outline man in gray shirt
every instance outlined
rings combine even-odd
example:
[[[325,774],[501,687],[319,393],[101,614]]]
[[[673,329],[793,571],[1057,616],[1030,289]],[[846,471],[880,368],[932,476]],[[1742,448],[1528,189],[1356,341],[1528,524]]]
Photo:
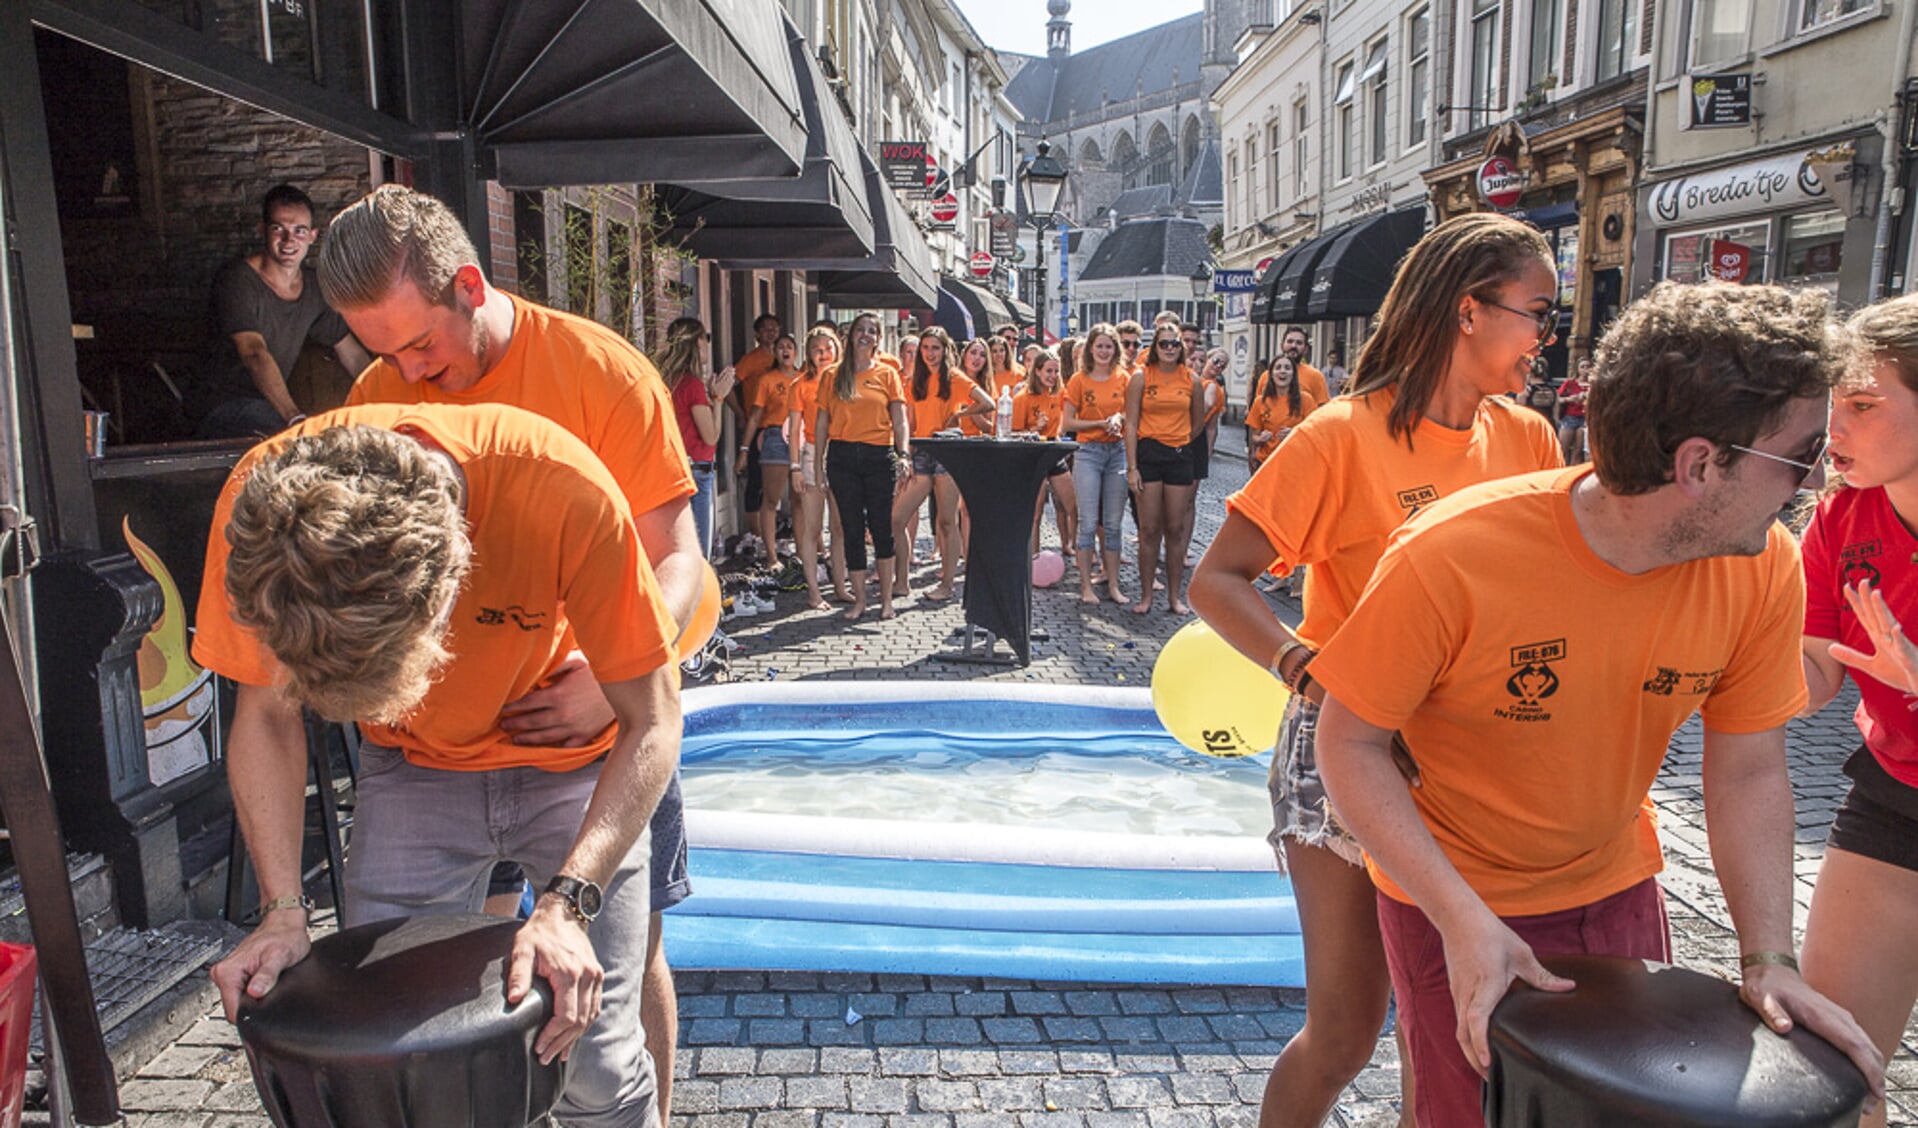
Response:
[[[197,422],[197,438],[263,437],[305,416],[287,388],[287,378],[307,340],[331,349],[350,374],[357,374],[371,361],[338,314],[328,307],[302,265],[316,237],[313,204],[303,191],[284,183],[269,190],[262,205],[262,249],[224,264],[214,278],[211,300],[211,349],[204,371],[192,388],[185,408]]]

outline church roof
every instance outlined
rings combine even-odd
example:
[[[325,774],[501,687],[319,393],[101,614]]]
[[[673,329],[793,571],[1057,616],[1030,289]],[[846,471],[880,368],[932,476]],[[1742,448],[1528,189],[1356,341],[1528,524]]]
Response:
[[[1146,186],[1125,191],[1119,194],[1108,207],[1108,212],[1120,220],[1142,216],[1149,216],[1172,207],[1174,202],[1172,185],[1160,184]]]
[[[1161,217],[1123,223],[1101,242],[1079,277],[1083,281],[1161,276],[1192,277],[1202,263],[1210,262],[1205,225],[1197,220],[1179,217]]]
[[[1181,188],[1179,195],[1186,205],[1197,209],[1220,208],[1224,207],[1222,164],[1216,145],[1208,138],[1202,144],[1198,157]]]
[[[1044,124],[1062,119],[1069,113],[1096,113],[1105,101],[1124,102],[1142,93],[1149,95],[1200,80],[1204,15],[1201,11],[1071,55],[1057,63],[1048,58],[1000,55],[1011,72],[1013,58],[1023,59],[1005,93],[1028,121]]]

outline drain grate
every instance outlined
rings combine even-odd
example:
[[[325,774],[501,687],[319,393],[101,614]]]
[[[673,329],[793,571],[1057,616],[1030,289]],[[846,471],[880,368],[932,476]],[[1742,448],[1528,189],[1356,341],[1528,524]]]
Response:
[[[102,1030],[108,1032],[149,1003],[224,953],[229,944],[228,931],[219,921],[179,921],[146,931],[118,928],[86,946],[86,961]],[[31,1045],[37,1058],[43,1048],[39,1009],[35,1012]]]

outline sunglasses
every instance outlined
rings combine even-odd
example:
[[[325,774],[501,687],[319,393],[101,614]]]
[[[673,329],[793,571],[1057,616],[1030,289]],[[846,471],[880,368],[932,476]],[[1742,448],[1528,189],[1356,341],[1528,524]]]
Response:
[[[1538,326],[1538,342],[1542,345],[1553,339],[1556,334],[1558,316],[1555,308],[1539,312],[1507,306],[1487,299],[1479,299],[1483,304],[1533,320]]]
[[[1829,440],[1829,436],[1821,436],[1818,441],[1808,461],[1802,461],[1762,451],[1736,444],[1727,444],[1730,449],[1786,465],[1801,471],[1797,482],[1801,485],[1822,467]]]
[[[1182,342],[1175,339],[1168,339],[1155,342],[1155,346],[1159,348],[1183,348]]]

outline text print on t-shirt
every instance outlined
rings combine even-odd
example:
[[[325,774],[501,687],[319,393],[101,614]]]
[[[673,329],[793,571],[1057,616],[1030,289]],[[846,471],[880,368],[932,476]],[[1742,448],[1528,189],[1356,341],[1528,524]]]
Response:
[[[1875,539],[1870,541],[1845,545],[1840,554],[1840,576],[1842,585],[1851,586],[1862,580],[1878,585],[1881,580],[1881,572],[1871,561],[1882,554],[1882,543]]]
[[[499,626],[510,622],[524,631],[533,631],[547,627],[547,612],[535,612],[516,604],[502,609],[483,607],[475,618],[477,623],[484,626]]]
[[[1683,671],[1676,668],[1660,665],[1653,677],[1645,682],[1642,687],[1643,691],[1663,696],[1671,696],[1681,691],[1692,696],[1703,696],[1711,692],[1722,673],[1723,668],[1707,671]]]
[[[1549,721],[1553,715],[1543,707],[1543,701],[1557,693],[1560,682],[1550,663],[1564,661],[1567,651],[1566,640],[1561,639],[1514,646],[1510,653],[1510,663],[1514,670],[1504,686],[1516,701],[1510,707],[1494,708],[1494,717],[1519,722],[1536,722]]]
[[[1440,495],[1436,486],[1430,484],[1397,491],[1397,500],[1406,513],[1407,521],[1423,507],[1439,500]]]

